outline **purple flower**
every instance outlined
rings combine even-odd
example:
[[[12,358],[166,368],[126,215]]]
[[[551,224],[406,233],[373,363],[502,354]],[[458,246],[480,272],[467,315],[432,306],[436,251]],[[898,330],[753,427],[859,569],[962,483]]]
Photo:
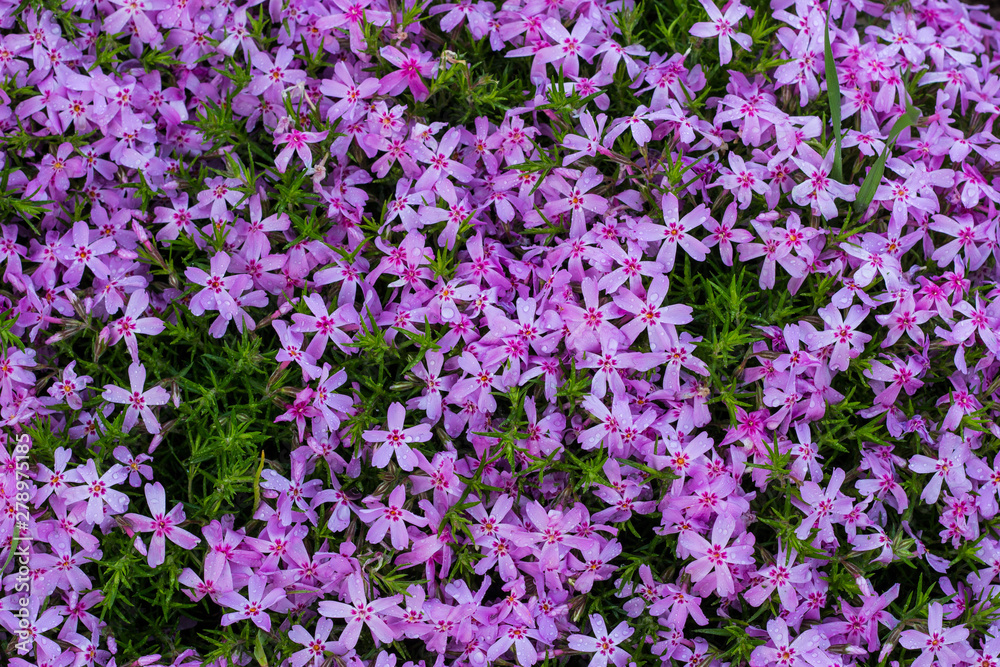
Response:
[[[157,386],[144,391],[143,389],[146,378],[146,369],[142,364],[134,363],[129,366],[129,376],[131,391],[112,385],[105,385],[105,390],[102,396],[106,401],[127,405],[123,427],[125,432],[129,432],[141,416],[149,433],[156,434],[160,432],[160,425],[150,407],[166,404],[170,397],[166,389]]]
[[[137,34],[144,43],[156,45],[162,43],[163,39],[157,30],[150,17],[146,15],[147,11],[153,12],[167,8],[168,3],[163,0],[111,0],[113,4],[121,7],[104,19],[103,30],[109,34],[119,33],[127,24],[135,27]]]
[[[387,426],[388,430],[368,430],[363,433],[363,438],[369,443],[383,443],[374,450],[372,457],[372,464],[380,468],[386,467],[394,454],[400,467],[405,471],[412,471],[416,464],[416,457],[408,443],[415,442],[425,442],[431,439],[430,425],[422,424],[408,428],[404,428],[406,409],[401,403],[395,402],[389,406],[387,417],[388,421]]]
[[[351,605],[332,601],[320,601],[319,606],[320,614],[326,617],[348,619],[347,626],[341,634],[339,640],[348,650],[357,644],[362,627],[368,627],[376,642],[391,643],[396,636],[383,619],[383,615],[402,617],[402,611],[397,605],[404,597],[400,595],[369,601],[364,591],[364,583],[361,575],[356,573],[347,577],[347,587]]]
[[[690,34],[705,39],[715,37],[719,37],[719,46],[720,64],[725,65],[732,60],[732,50],[730,39],[737,42],[742,48],[749,51],[752,45],[752,40],[749,35],[736,32],[735,27],[743,17],[747,15],[749,9],[737,0],[733,0],[726,10],[725,14],[721,13],[715,5],[709,0],[699,0],[708,14],[711,22],[696,23],[689,30]]]
[[[150,567],[155,568],[165,561],[165,541],[168,539],[186,550],[190,550],[199,544],[201,540],[185,530],[177,526],[185,521],[183,506],[180,502],[171,511],[166,513],[165,500],[165,493],[162,485],[158,482],[145,485],[145,493],[151,516],[149,517],[131,513],[124,516],[129,521],[133,529],[139,532],[152,532],[147,560]]]
[[[303,667],[310,662],[313,667],[319,667],[325,659],[328,652],[332,652],[337,644],[327,640],[333,628],[333,622],[328,618],[321,618],[317,621],[315,633],[311,634],[301,625],[295,625],[288,633],[289,639],[307,648],[305,648],[292,654],[289,658],[292,667]]]
[[[131,487],[136,488],[142,484],[141,477],[151,481],[153,476],[153,470],[151,466],[143,464],[147,461],[152,460],[152,457],[146,454],[140,454],[134,457],[129,450],[123,446],[118,446],[113,451],[114,458],[122,464],[128,472],[128,480]]]
[[[916,630],[904,630],[900,636],[899,644],[908,649],[922,652],[911,664],[915,667],[926,667],[933,665],[943,667],[950,667],[964,662],[963,656],[973,653],[965,641],[970,631],[962,626],[945,629],[943,625],[943,609],[941,603],[933,602],[928,609],[927,633]]]
[[[659,276],[653,279],[644,298],[638,296],[631,291],[621,289],[613,301],[623,310],[634,317],[620,329],[630,343],[635,341],[644,330],[647,334],[650,350],[654,352],[664,352],[678,339],[675,325],[686,324],[692,321],[693,308],[689,305],[679,304],[664,306],[670,281],[664,276]]]
[[[98,477],[95,461],[89,458],[84,466],[77,467],[74,472],[78,475],[81,485],[69,488],[62,494],[62,498],[66,503],[71,504],[86,500],[87,505],[84,517],[91,523],[98,525],[103,522],[105,514],[104,506],[107,505],[113,513],[118,514],[123,513],[128,504],[128,496],[111,488],[125,480],[126,473],[122,466],[115,464],[105,472],[102,476]]]
[[[193,315],[201,315],[207,310],[216,310],[229,319],[236,315],[238,308],[233,295],[241,295],[250,286],[251,278],[245,275],[225,276],[230,264],[230,256],[222,251],[214,255],[210,262],[211,274],[207,273],[203,270],[196,267],[186,269],[185,275],[190,281],[204,288],[191,297],[190,308]]]
[[[603,182],[604,178],[595,167],[588,167],[577,179],[575,185],[570,185],[568,181],[557,173],[545,181],[564,197],[548,202],[544,209],[546,216],[554,216],[566,212],[571,212],[571,222],[570,237],[577,238],[582,236],[585,230],[586,211],[599,215],[604,213],[608,207],[607,198],[588,192]]]
[[[764,179],[768,170],[762,165],[752,162],[748,163],[732,151],[729,155],[730,172],[722,174],[717,183],[733,194],[741,210],[749,207],[753,193],[762,194],[768,191],[768,186]]]
[[[827,667],[834,664],[823,650],[829,643],[817,630],[807,630],[793,640],[789,638],[788,627],[784,619],[777,618],[768,621],[767,628],[771,646],[759,646],[752,652],[750,661],[751,667],[763,667],[779,664],[783,667]]]
[[[663,267],[664,272],[672,271],[675,262],[677,247],[681,248],[696,261],[704,261],[709,249],[705,244],[691,235],[690,231],[706,223],[711,219],[708,208],[700,204],[681,218],[679,214],[679,203],[677,197],[671,193],[663,196],[661,204],[665,226],[660,232],[659,236],[662,240],[661,247],[656,259]]]
[[[858,187],[841,184],[831,179],[830,174],[835,156],[833,145],[829,149],[825,158],[821,158],[817,152],[804,144],[799,149],[799,157],[791,158],[807,176],[806,180],[794,187],[791,192],[792,199],[798,204],[811,206],[813,213],[822,215],[824,219],[836,218],[839,214],[834,199],[842,199],[846,201],[853,201]]]
[[[108,329],[110,341],[112,345],[123,339],[134,363],[139,363],[137,338],[136,334],[155,336],[165,329],[165,323],[157,317],[142,317],[146,312],[149,305],[149,298],[145,290],[138,290],[132,294],[122,317],[110,324]]]
[[[518,664],[522,667],[531,667],[536,664],[538,656],[533,641],[539,639],[537,630],[521,625],[508,625],[502,626],[498,637],[486,653],[486,660],[494,661],[509,650],[513,645],[517,658]]]
[[[843,495],[840,490],[846,475],[842,469],[838,468],[833,471],[825,491],[815,482],[807,482],[802,485],[800,493],[807,512],[805,517],[796,530],[796,537],[801,540],[805,540],[814,528],[818,531],[817,540],[824,543],[836,542],[833,530],[833,521],[839,522],[850,510],[853,504],[850,498]]]
[[[431,54],[420,50],[417,46],[410,46],[405,52],[393,46],[384,46],[379,54],[398,69],[381,78],[379,94],[398,95],[408,89],[417,101],[423,101],[427,99],[429,92],[421,77],[433,77],[438,64],[432,60]]]
[[[725,514],[716,518],[712,530],[712,538],[710,542],[700,535],[690,531],[681,535],[680,542],[697,559],[688,565],[686,570],[695,584],[695,592],[714,590],[723,598],[735,593],[735,586],[730,565],[753,565],[753,535],[743,533],[732,546],[728,543],[736,528],[736,522],[730,515]]]
[[[308,145],[324,140],[327,136],[328,131],[314,132],[301,131],[293,128],[287,132],[274,135],[274,146],[285,145],[275,158],[275,165],[279,173],[284,173],[293,154],[297,154],[307,168],[312,168],[312,151]]]
[[[253,95],[260,95],[268,91],[273,87],[282,93],[287,85],[294,85],[304,81],[306,77],[305,71],[289,68],[295,54],[293,50],[283,46],[278,48],[274,60],[264,51],[256,51],[251,57],[254,68],[258,71],[247,88],[248,92]]]
[[[271,628],[271,618],[268,610],[287,602],[285,591],[278,587],[268,587],[266,578],[258,574],[254,574],[249,577],[247,598],[235,591],[229,591],[219,596],[219,604],[237,611],[222,614],[221,625],[225,627],[241,620],[249,619],[258,627],[268,633]]]
[[[590,619],[593,635],[571,634],[568,638],[569,649],[594,654],[589,663],[588,667],[605,667],[609,662],[619,667],[624,667],[630,654],[618,646],[633,634],[634,628],[630,627],[627,622],[620,623],[609,633],[603,617],[597,614],[591,614]]]
[[[72,244],[66,243],[60,259],[67,263],[69,267],[63,277],[64,282],[71,284],[79,283],[85,268],[89,269],[96,278],[104,279],[108,278],[108,266],[99,258],[113,251],[116,245],[114,240],[109,238],[99,238],[92,241],[91,236],[92,231],[86,221],[77,221],[73,226],[70,236]]]
[[[378,91],[380,84],[379,79],[374,77],[368,77],[359,83],[355,83],[355,76],[344,61],[338,61],[334,69],[334,78],[324,79],[320,85],[320,90],[323,94],[338,99],[327,111],[327,119],[331,122],[342,117],[351,120],[357,118],[363,106],[363,101],[369,99]]]
[[[830,369],[837,371],[847,370],[851,356],[858,356],[863,350],[865,344],[871,340],[871,335],[856,330],[868,315],[868,309],[855,305],[851,307],[846,317],[832,303],[818,311],[827,327],[824,331],[811,333],[807,339],[811,350],[833,345],[833,349],[830,358]]]
[[[76,410],[82,409],[83,405],[83,400],[79,393],[84,390],[93,379],[89,376],[78,376],[75,372],[76,360],[68,364],[63,371],[62,379],[49,388],[49,395],[61,401],[65,401],[70,407]]]
[[[733,258],[732,243],[744,244],[753,240],[753,235],[748,230],[735,228],[737,213],[737,205],[734,201],[727,208],[720,223],[710,217],[704,224],[705,229],[711,234],[703,240],[705,247],[712,247],[718,244],[723,263],[727,266],[733,266]]]
[[[952,493],[957,494],[970,491],[972,487],[965,474],[965,465],[971,455],[967,444],[959,436],[949,433],[943,436],[939,444],[938,458],[934,459],[920,454],[914,455],[909,462],[909,467],[912,471],[922,474],[934,474],[924,486],[920,497],[925,503],[932,504],[938,501],[943,481],[947,483]]]
[[[545,20],[542,26],[544,30],[554,41],[550,46],[546,46],[535,54],[537,63],[551,63],[568,76],[576,76],[579,72],[579,57],[589,62],[593,52],[593,47],[585,43],[586,39],[592,28],[592,22],[586,18],[577,19],[573,27],[572,33],[565,28],[560,21],[550,17]]]

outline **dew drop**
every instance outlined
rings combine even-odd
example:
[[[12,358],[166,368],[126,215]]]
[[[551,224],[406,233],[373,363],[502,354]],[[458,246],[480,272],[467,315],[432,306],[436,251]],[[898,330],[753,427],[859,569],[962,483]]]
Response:
[[[451,320],[455,316],[455,312],[453,308],[449,307],[446,307],[441,310],[442,317],[446,320]]]

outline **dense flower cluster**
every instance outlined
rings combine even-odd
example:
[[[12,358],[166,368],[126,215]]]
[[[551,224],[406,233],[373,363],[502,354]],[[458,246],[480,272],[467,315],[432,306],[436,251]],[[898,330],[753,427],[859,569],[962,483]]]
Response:
[[[52,3],[49,9],[0,0],[0,129],[4,135],[0,307],[8,320],[0,353],[0,507],[4,570],[0,636],[12,666],[263,664],[420,665],[554,664],[580,655],[591,665],[917,665],[996,665],[1000,644],[990,637],[1000,576],[997,493],[1000,488],[1000,214],[1000,143],[990,131],[1000,110],[1000,25],[983,12],[952,0],[919,0],[900,6],[841,0],[691,6],[683,16],[702,53],[656,53],[633,38],[639,14],[629,0],[411,3],[388,0],[122,0]],[[156,345],[189,344],[192,330],[212,340],[255,343],[270,376],[256,412],[224,422],[231,443],[246,438],[245,424],[275,404],[283,440],[264,444],[239,481],[253,492],[207,500],[163,470],[184,470],[208,458],[175,436],[189,411],[225,398],[189,379],[190,358],[165,367]],[[152,635],[150,645],[118,645],[105,595],[142,568],[160,569],[163,589],[215,614],[218,651]],[[487,62],[524,70],[517,106],[478,114],[489,85],[450,46],[462,38]],[[435,105],[452,87],[474,115],[437,120]],[[28,477],[20,476],[14,441],[22,431],[33,437]],[[398,359],[396,377],[358,374],[384,359]],[[128,544],[128,568],[112,569],[109,544]],[[30,537],[26,595],[15,554]],[[938,576],[902,592],[899,572]]]

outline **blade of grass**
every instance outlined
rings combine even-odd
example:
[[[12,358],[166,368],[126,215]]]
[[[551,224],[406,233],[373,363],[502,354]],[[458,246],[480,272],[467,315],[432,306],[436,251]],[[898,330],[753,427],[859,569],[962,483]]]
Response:
[[[872,200],[883,175],[887,158],[894,145],[895,141],[903,130],[915,124],[920,116],[919,111],[906,101],[906,113],[894,123],[881,154],[861,185],[853,208],[862,216]]]
[[[831,177],[838,182],[843,182],[842,158],[842,129],[841,106],[841,94],[836,65],[832,52],[828,17],[825,28],[825,44],[824,48],[827,89],[835,142],[835,155],[831,173]]]

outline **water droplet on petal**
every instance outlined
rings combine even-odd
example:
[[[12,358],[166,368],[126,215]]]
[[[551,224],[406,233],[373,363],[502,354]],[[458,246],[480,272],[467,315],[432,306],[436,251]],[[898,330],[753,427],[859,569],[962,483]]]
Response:
[[[455,310],[450,307],[446,307],[441,310],[442,317],[446,320],[451,320],[455,315]]]

